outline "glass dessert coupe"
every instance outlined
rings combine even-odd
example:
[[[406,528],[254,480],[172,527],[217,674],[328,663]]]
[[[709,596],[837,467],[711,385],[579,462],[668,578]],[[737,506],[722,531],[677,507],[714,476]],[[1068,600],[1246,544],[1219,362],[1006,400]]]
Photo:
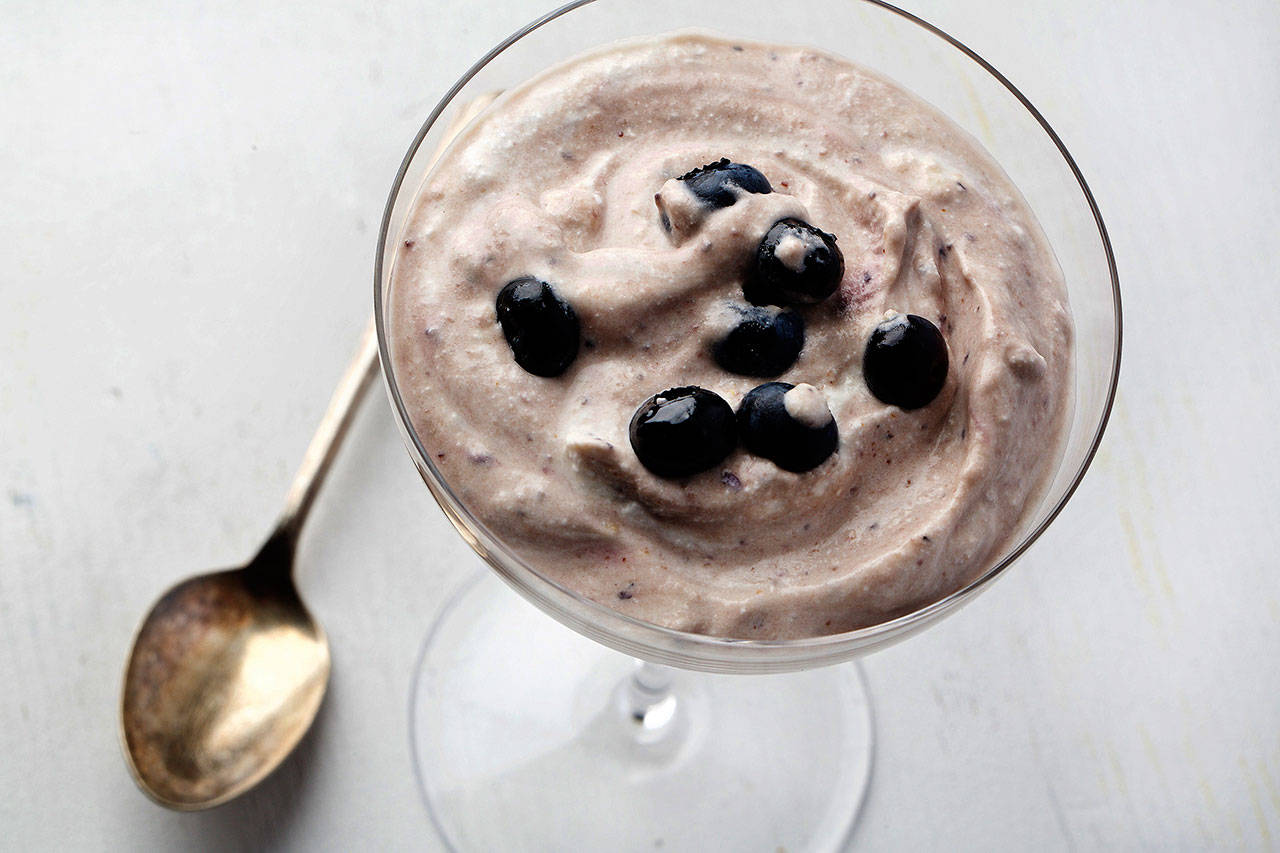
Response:
[[[383,376],[410,454],[430,490],[458,531],[495,572],[480,572],[459,590],[432,626],[421,653],[411,699],[411,746],[423,798],[446,845],[456,849],[804,850],[837,848],[849,837],[867,784],[873,751],[870,706],[854,658],[905,638],[952,612],[983,590],[1032,544],[1061,510],[1084,475],[1102,436],[1117,384],[1121,337],[1120,295],[1111,246],[1090,189],[1056,132],[1015,86],[967,46],[917,17],[877,0],[809,0],[780,7],[774,0],[703,0],[697,3],[644,0],[576,0],[531,23],[491,49],[449,89],[416,136],[397,174],[383,220],[376,261],[375,310]],[[684,633],[637,621],[542,578],[460,501],[415,431],[397,383],[386,311],[398,239],[451,116],[491,91],[510,87],[563,59],[624,37],[705,28],[729,37],[812,46],[852,59],[886,75],[935,105],[982,142],[1022,191],[1050,240],[1065,275],[1076,328],[1073,405],[1056,472],[1006,552],[964,589],[893,621],[842,634],[784,641],[745,641]],[[556,621],[524,605],[520,595]]]

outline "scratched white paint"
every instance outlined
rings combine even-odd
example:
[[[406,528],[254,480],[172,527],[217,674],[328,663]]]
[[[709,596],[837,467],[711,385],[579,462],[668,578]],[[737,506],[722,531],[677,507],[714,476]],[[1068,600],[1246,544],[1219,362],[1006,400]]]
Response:
[[[131,789],[114,740],[119,669],[135,621],[159,590],[184,574],[245,559],[265,531],[368,308],[375,225],[400,155],[432,101],[477,52],[541,9],[546,0],[494,0],[452,18],[438,0],[285,4],[11,1],[0,5],[0,490],[0,849],[437,849],[413,787],[406,740],[408,678],[419,638],[452,584],[475,564],[415,478],[381,398],[367,408],[323,498],[304,549],[300,583],[332,637],[335,678],[316,730],[299,757],[251,797],[208,815],[170,815]],[[880,736],[873,785],[854,844],[868,849],[1275,848],[1280,839],[1280,566],[1273,529],[1280,479],[1276,437],[1280,245],[1280,6],[1272,2],[1139,4],[1089,0],[1052,5],[931,0],[910,5],[967,40],[1016,80],[1056,124],[1089,176],[1112,231],[1125,289],[1127,334],[1122,397],[1096,467],[1065,514],[1013,574],[952,620],[867,662]]]

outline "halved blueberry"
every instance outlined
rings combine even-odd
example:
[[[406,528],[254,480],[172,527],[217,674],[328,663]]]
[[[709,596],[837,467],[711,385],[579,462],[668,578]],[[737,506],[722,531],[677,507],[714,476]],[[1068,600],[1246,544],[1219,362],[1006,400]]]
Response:
[[[712,353],[718,365],[728,372],[746,376],[771,377],[781,375],[794,364],[804,346],[804,322],[802,317],[793,310],[754,306],[737,308],[741,318],[724,338],[713,344]]]
[[[770,183],[760,171],[748,165],[730,162],[726,157],[718,161],[692,170],[678,179],[687,185],[691,192],[707,205],[713,208],[721,208],[733,205],[737,197],[733,187],[748,193],[766,194],[773,192]]]
[[[496,300],[497,318],[516,361],[527,372],[544,378],[561,375],[574,361],[579,350],[580,326],[576,313],[570,304],[558,295],[550,284],[530,276],[523,276],[510,282],[501,289]]]
[[[866,346],[863,362],[864,379],[874,396],[882,402],[908,410],[924,407],[935,399],[945,384],[949,366],[949,357],[945,339],[939,329],[927,319],[917,315],[899,314],[881,323],[873,331]]]
[[[734,412],[727,402],[717,394],[695,386],[687,386],[670,389],[652,397],[637,410],[630,423],[629,435],[632,446],[639,460],[651,473],[664,478],[681,478],[707,470],[717,465],[731,453],[737,444]]]
[[[744,294],[751,303],[780,305],[817,303],[828,297],[838,288],[844,272],[843,254],[836,244],[836,237],[797,219],[787,218],[775,223],[758,245],[754,268],[744,285]]]
[[[803,473],[817,467],[836,451],[839,443],[838,428],[821,391],[805,383],[797,386],[782,382],[771,382],[758,386],[745,396],[736,415],[743,445],[751,453],[772,460],[779,468],[796,473]]]

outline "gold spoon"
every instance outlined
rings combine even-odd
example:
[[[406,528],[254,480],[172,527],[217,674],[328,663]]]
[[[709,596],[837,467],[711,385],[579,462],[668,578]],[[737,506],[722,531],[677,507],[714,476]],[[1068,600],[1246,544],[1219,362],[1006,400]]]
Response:
[[[302,602],[292,580],[292,565],[299,533],[360,400],[376,372],[378,346],[371,321],[356,355],[340,382],[295,477],[276,528],[256,556],[245,567],[190,578],[160,597],[140,626],[126,667],[121,710],[121,728],[128,767],[141,790],[160,804],[177,810],[196,810],[220,805],[252,788],[284,760],[308,730],[322,701],[331,667],[327,637]],[[447,127],[434,157],[497,95],[493,92],[465,105]]]
[[[122,733],[128,765],[139,787],[159,804],[181,810],[195,810],[218,805],[244,792],[264,778],[289,754],[308,729],[320,705],[330,672],[330,654],[325,633],[312,617],[295,588],[291,573],[298,535],[364,393],[376,373],[377,347],[372,324],[368,325],[358,353],[341,380],[294,479],[277,526],[255,557],[244,567],[190,578],[169,591],[154,605],[138,630],[125,672],[121,714]]]

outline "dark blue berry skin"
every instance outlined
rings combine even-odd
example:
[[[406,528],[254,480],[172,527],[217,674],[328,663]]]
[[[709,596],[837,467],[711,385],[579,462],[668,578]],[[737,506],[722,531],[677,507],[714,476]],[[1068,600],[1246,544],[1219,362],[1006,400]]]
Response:
[[[695,169],[678,178],[705,204],[714,209],[727,207],[734,204],[737,196],[732,187],[748,193],[767,194],[773,191],[766,177],[754,167],[723,159]]]
[[[758,245],[754,266],[744,285],[744,294],[751,303],[778,305],[811,304],[824,300],[838,288],[844,273],[844,260],[834,235],[826,233],[800,220],[788,218],[776,222]],[[778,246],[788,236],[794,236],[804,244],[806,251],[799,270],[793,269],[775,255]]]
[[[634,413],[629,430],[631,444],[640,462],[652,473],[659,477],[670,479],[687,477],[715,467],[735,449],[738,441],[734,412],[726,401],[714,393],[698,387],[686,386],[667,390],[649,399]]]
[[[781,375],[794,364],[804,346],[804,320],[798,313],[789,309],[780,310],[754,306],[739,308],[740,320],[724,338],[714,344],[712,350],[713,358],[722,369],[738,375],[769,378]]]
[[[579,350],[580,324],[573,307],[559,296],[551,285],[530,276],[523,276],[510,282],[501,289],[496,300],[497,319],[517,363],[527,372],[542,377],[560,376],[574,361]]]
[[[813,428],[792,418],[786,410],[783,397],[795,386],[782,382],[771,382],[759,386],[747,394],[740,405],[736,416],[743,446],[751,453],[771,460],[781,469],[795,473],[804,473],[817,467],[836,451],[839,443],[838,428],[833,418],[821,427]]]
[[[908,410],[922,408],[933,401],[944,387],[949,367],[949,356],[945,339],[939,329],[927,319],[918,315],[900,314],[878,325],[871,334],[864,353],[863,366],[864,379],[873,395],[882,402]]]

